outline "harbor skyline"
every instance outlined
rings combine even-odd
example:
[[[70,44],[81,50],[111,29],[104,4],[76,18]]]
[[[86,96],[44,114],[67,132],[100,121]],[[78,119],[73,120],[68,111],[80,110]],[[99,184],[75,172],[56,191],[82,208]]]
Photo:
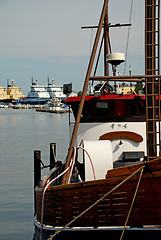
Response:
[[[34,1],[16,0],[12,1],[9,0],[0,2],[0,25],[1,33],[0,56],[0,86],[5,86],[7,79],[14,79],[17,86],[21,86],[24,94],[27,94],[30,86],[32,77],[38,78],[43,85],[47,82],[47,77],[54,78],[57,84],[72,82],[74,90],[78,91],[82,89],[82,85],[89,58],[91,48],[94,38],[95,30],[81,30],[81,26],[93,25],[97,25],[101,9],[100,4],[100,0],[79,1],[69,0],[68,2],[64,0],[58,1],[53,1],[49,0],[45,1],[39,0]],[[144,26],[140,24],[144,16],[144,11],[142,6],[144,1],[134,1],[132,20],[135,24],[131,28],[129,51],[127,66],[131,65],[133,73],[142,74],[145,66],[140,64],[144,57],[144,47],[139,47],[144,35]],[[131,1],[127,0],[118,1],[114,0],[109,2],[109,22],[113,24],[130,22],[128,14],[120,14],[122,9],[129,10],[129,15]],[[119,51],[125,52],[128,27],[110,30],[113,44],[112,47],[113,52]],[[117,43],[116,34],[125,39],[125,44]],[[98,73],[102,74],[102,68],[101,66]],[[117,3],[117,8],[112,9]],[[114,10],[118,14],[112,14]],[[113,15],[117,16],[117,18],[112,18]]]

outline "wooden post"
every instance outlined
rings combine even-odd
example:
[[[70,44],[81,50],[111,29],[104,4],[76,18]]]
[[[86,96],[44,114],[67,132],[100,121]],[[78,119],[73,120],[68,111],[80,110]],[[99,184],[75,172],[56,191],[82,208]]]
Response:
[[[50,143],[50,171],[54,166],[54,165],[56,162],[56,143]]]
[[[36,195],[35,188],[38,186],[41,179],[41,151],[39,150],[35,150],[34,153],[34,209],[35,211],[34,216],[36,213]]]

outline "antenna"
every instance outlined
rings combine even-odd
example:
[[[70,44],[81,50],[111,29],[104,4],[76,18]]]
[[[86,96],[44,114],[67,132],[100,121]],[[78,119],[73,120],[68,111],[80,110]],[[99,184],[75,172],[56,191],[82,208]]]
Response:
[[[112,65],[114,67],[113,74],[115,77],[117,74],[117,66],[124,62],[125,62],[125,57],[124,53],[111,53],[107,55],[106,61]]]
[[[125,62],[125,57],[124,53],[111,53],[107,55],[106,61],[112,65],[113,73],[114,76],[117,76],[117,66],[124,62]],[[114,90],[117,92],[119,92],[119,90],[117,82],[116,83],[114,87]]]

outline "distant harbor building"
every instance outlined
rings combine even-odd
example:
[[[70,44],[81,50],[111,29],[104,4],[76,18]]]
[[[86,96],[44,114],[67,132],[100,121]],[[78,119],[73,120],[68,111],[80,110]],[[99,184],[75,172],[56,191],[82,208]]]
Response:
[[[23,97],[25,96],[22,93],[21,88],[15,86],[15,83],[13,79],[10,86],[10,84],[9,83],[7,79],[7,89],[4,87],[0,87],[0,98],[1,102],[3,100],[7,100],[11,99],[18,100]]]

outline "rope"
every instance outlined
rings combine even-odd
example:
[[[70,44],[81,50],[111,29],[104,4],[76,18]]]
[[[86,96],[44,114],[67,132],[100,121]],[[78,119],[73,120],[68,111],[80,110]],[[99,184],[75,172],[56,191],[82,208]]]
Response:
[[[72,163],[70,173],[68,181],[68,185],[70,182],[70,181],[73,170],[75,163],[76,153],[76,149],[74,146],[74,153],[72,157],[72,161],[71,159]]]
[[[123,230],[121,235],[120,240],[122,240],[126,227],[127,224],[130,216],[133,205],[137,194],[141,179],[144,169],[142,169],[140,175],[136,188],[132,201],[129,211],[128,215],[127,216]]]
[[[128,30],[127,40],[126,49],[125,60],[127,59],[128,50],[129,44],[130,31],[130,27],[129,25]],[[129,24],[131,24],[132,15],[133,1],[134,0],[131,0],[130,16],[129,19]],[[126,61],[125,61],[124,70],[124,74],[125,76],[126,68]]]
[[[36,151],[36,156],[37,160],[39,160],[43,167],[41,168],[45,168],[45,166],[42,160],[41,161],[41,157],[39,153],[37,152]]]
[[[42,171],[44,169],[52,166],[53,168],[55,165],[56,164],[49,165],[45,165],[41,159],[41,157],[36,151],[37,161],[38,159],[42,166],[41,169]],[[55,157],[55,153],[54,156]],[[55,159],[56,159],[57,158],[55,158]]]
[[[93,33],[93,27],[91,30],[90,43],[89,56],[90,57],[92,51],[92,47]]]
[[[72,220],[58,231],[57,230],[53,236],[52,234],[48,240],[53,240],[55,236],[62,232],[64,229],[68,227],[78,219],[81,217],[87,212],[101,201],[110,194],[118,188],[127,181],[133,176],[137,173],[145,168],[145,165],[142,166],[133,173],[126,178],[120,183],[108,192],[105,194],[89,207],[80,214],[75,218]]]

